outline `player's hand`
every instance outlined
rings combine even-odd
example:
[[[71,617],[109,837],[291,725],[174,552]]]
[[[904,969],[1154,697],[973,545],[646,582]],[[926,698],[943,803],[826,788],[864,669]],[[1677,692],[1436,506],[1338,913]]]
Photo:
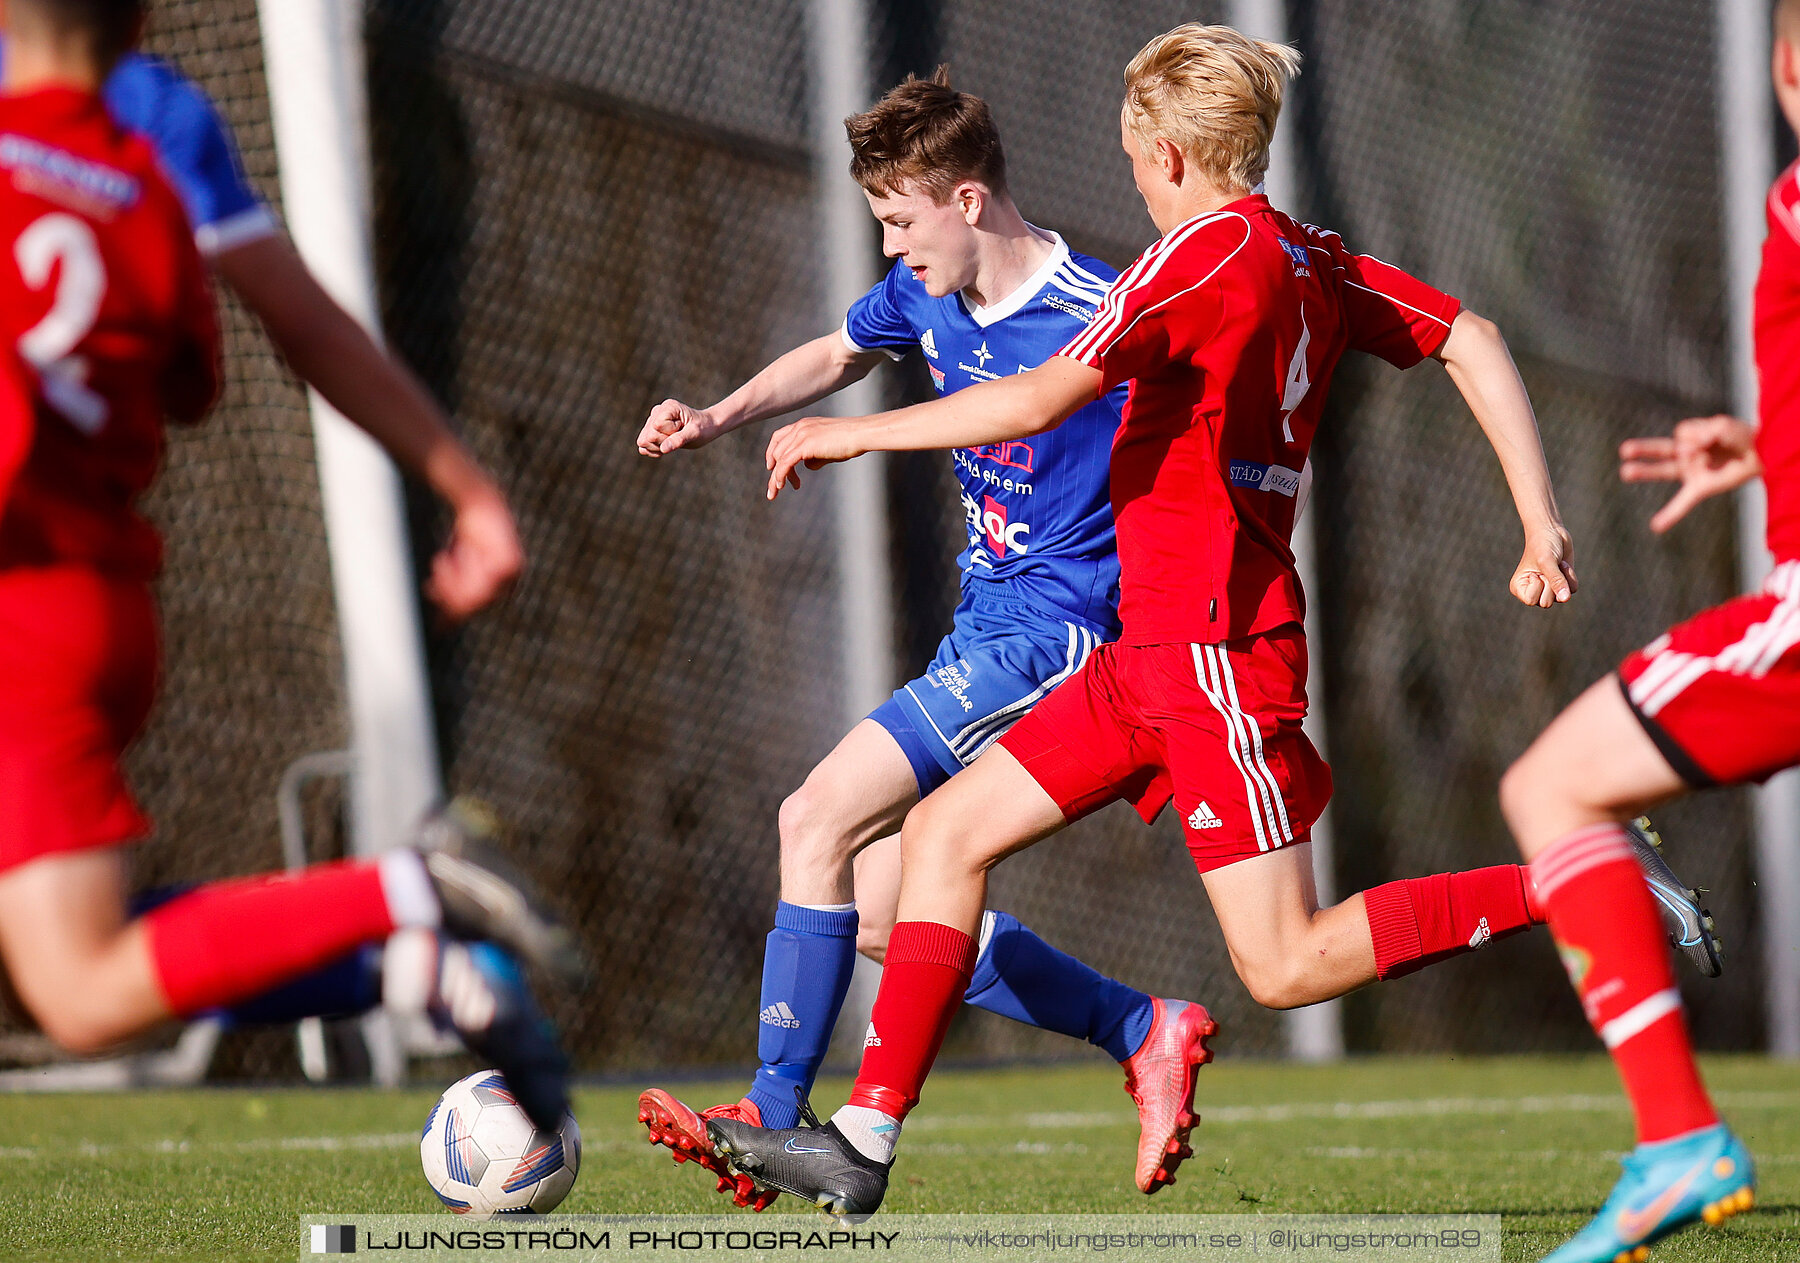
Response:
[[[524,567],[524,554],[511,511],[499,492],[475,496],[458,507],[450,537],[433,561],[432,572],[424,590],[450,623],[459,623],[498,599],[510,586]]]
[[[1527,606],[1547,609],[1558,603],[1567,602],[1578,589],[1578,581],[1572,565],[1572,542],[1568,532],[1559,522],[1533,531],[1528,537],[1524,553],[1512,579],[1510,590],[1514,597]]]
[[[771,439],[766,455],[766,466],[770,473],[766,498],[774,500],[785,486],[800,487],[798,468],[802,464],[815,471],[827,464],[845,461],[865,453],[853,440],[851,424],[858,418],[808,417],[777,430]]]
[[[653,458],[681,449],[703,446],[727,430],[708,410],[693,408],[677,400],[667,398],[652,409],[637,439],[637,447],[641,455]]]
[[[1620,447],[1620,477],[1627,482],[1678,481],[1681,485],[1673,497],[1651,518],[1650,529],[1659,534],[1667,531],[1705,499],[1738,488],[1762,472],[1755,448],[1755,428],[1732,416],[1719,415],[1680,421],[1671,436],[1628,439]]]

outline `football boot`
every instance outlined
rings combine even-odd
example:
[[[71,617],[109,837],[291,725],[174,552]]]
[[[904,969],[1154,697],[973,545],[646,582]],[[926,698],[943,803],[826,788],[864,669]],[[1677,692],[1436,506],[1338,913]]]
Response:
[[[715,1106],[698,1113],[671,1094],[660,1089],[648,1089],[639,1096],[638,1120],[647,1127],[649,1142],[669,1147],[676,1163],[693,1162],[718,1177],[717,1191],[730,1193],[736,1205],[762,1212],[780,1195],[778,1189],[758,1190],[748,1176],[733,1175],[715,1150],[706,1130],[707,1119],[727,1118],[761,1128],[762,1122],[759,1108],[749,1100]]]
[[[501,854],[498,847],[499,826],[496,817],[484,806],[471,798],[460,798],[425,817],[414,839],[443,912],[443,928],[455,938],[492,941],[569,987],[580,987],[590,978],[590,970],[573,934],[563,925],[530,883]]]
[[[567,1088],[569,1064],[552,1025],[536,1004],[517,962],[495,943],[465,943],[431,931],[410,928],[391,935],[384,956],[384,1002],[397,1013],[422,1015],[440,1030],[453,1031],[469,1051],[502,1072],[521,1107],[539,1129],[555,1132],[570,1109]]]
[[[1711,979],[1722,973],[1722,949],[1716,936],[1713,916],[1700,905],[1698,892],[1678,879],[1662,855],[1662,840],[1646,816],[1623,826],[1646,882],[1655,900],[1672,946],[1687,957],[1701,974]]]
[[[1205,1043],[1218,1029],[1205,1008],[1196,1003],[1153,998],[1154,1015],[1151,1027],[1141,1047],[1123,1063],[1126,1073],[1125,1088],[1136,1104],[1140,1125],[1135,1174],[1136,1186],[1147,1195],[1175,1182],[1175,1171],[1183,1159],[1193,1155],[1187,1140],[1198,1119],[1194,1111],[1194,1095],[1198,1070],[1213,1058]]]
[[[803,1099],[800,1112],[805,1126],[791,1129],[765,1129],[733,1118],[715,1117],[707,1120],[706,1129],[714,1149],[734,1177],[747,1177],[758,1190],[776,1190],[794,1195],[836,1217],[858,1221],[876,1212],[885,1195],[892,1163],[880,1163],[863,1155],[832,1123],[821,1124]]]
[[[1754,1205],[1755,1174],[1752,1161],[1743,1144],[1722,1124],[1666,1141],[1640,1145],[1622,1160],[1624,1173],[1597,1216],[1579,1234],[1544,1258],[1543,1263],[1643,1263],[1653,1242],[1697,1221],[1714,1226]]]

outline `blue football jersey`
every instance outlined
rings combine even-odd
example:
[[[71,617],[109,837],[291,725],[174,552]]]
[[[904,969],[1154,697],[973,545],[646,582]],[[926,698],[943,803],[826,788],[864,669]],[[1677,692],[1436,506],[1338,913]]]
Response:
[[[996,581],[1037,607],[1059,611],[1092,624],[1109,637],[1116,634],[1119,572],[1108,484],[1111,445],[1129,387],[1124,385],[1074,413],[1056,429],[1030,438],[953,452],[968,529],[968,546],[958,558],[964,582]],[[1083,330],[1118,273],[1104,262],[1072,252],[1058,236],[1049,260],[1011,295],[990,307],[973,310],[961,293],[934,299],[901,261],[849,311],[840,336],[854,351],[882,351],[897,360],[914,347],[922,351],[939,394],[1038,367]]]
[[[267,236],[278,229],[275,219],[250,186],[231,135],[204,92],[163,61],[134,52],[123,58],[105,85],[103,96],[115,119],[127,129],[146,136],[161,159],[164,172],[182,200],[202,252],[211,254]],[[0,57],[4,56],[4,41],[0,39]]]

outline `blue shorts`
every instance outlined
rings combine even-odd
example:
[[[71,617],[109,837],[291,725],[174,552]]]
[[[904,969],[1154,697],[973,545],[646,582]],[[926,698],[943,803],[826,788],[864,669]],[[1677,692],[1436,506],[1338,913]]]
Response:
[[[955,614],[953,628],[924,674],[900,688],[869,716],[893,736],[909,759],[923,798],[980,755],[1019,718],[1058,685],[1075,673],[1105,636],[1087,623],[1075,622],[999,592],[987,591],[985,582],[967,589]]]

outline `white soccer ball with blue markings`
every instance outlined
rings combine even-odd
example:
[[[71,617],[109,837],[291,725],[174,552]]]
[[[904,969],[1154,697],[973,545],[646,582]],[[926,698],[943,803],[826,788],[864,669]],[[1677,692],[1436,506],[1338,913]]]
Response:
[[[565,1114],[561,1127],[552,1133],[538,1130],[518,1105],[503,1076],[496,1070],[484,1070],[458,1081],[443,1093],[426,1121],[421,1142],[421,1158],[426,1179],[440,1200],[452,1211],[478,1220],[497,1215],[547,1214],[563,1201],[578,1174],[581,1151],[580,1131],[573,1117]]]

